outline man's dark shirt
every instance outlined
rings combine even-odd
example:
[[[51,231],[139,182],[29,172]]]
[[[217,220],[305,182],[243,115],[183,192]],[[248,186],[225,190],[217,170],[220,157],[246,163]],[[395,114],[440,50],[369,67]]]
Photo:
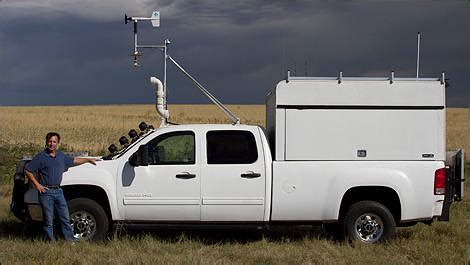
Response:
[[[73,158],[64,154],[60,151],[56,151],[56,156],[52,157],[47,151],[47,149],[38,154],[33,158],[31,162],[26,165],[26,170],[27,170],[33,173],[38,173],[39,183],[44,186],[53,186],[61,184],[63,172],[67,171],[69,167],[73,166]]]

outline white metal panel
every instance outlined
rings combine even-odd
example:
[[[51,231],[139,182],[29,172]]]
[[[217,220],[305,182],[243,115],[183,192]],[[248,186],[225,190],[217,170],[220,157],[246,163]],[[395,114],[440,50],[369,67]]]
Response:
[[[264,217],[264,211],[265,207],[264,205],[242,204],[213,204],[211,205],[202,205],[201,210],[201,215],[202,221],[211,222],[211,221],[224,222],[232,222],[247,221],[258,222],[263,221]]]
[[[139,148],[135,146],[119,159],[122,164],[118,172],[119,177],[117,184],[119,188],[119,203],[124,211],[126,220],[146,220],[179,221],[200,221],[201,190],[200,157],[198,151],[201,147],[198,139],[201,127],[196,125],[192,129],[188,126],[176,126],[159,129],[153,134],[143,140],[141,144],[145,144],[159,136],[169,132],[180,131],[192,131],[195,135],[196,160],[194,165],[154,165],[134,167],[130,166],[127,159]],[[176,178],[176,174],[181,174],[187,172],[196,176],[195,178],[187,179]]]
[[[286,109],[286,141],[285,146],[286,160],[430,160],[445,160],[445,140],[443,124],[445,117],[444,110],[350,110],[310,109],[302,110]],[[358,157],[358,150],[366,150],[366,157]]]
[[[265,162],[265,176],[266,174],[265,181],[265,194],[264,217],[264,221],[269,221],[271,214],[272,192],[272,160],[273,162],[271,151],[268,144],[267,139],[262,129],[258,127],[259,132],[261,141],[261,145]]]
[[[125,207],[126,219],[131,220],[182,220],[186,221],[191,220],[200,221],[200,186],[201,178],[199,165],[150,165],[146,166],[133,167],[127,166],[124,167],[122,187],[123,195],[123,203]],[[182,172],[188,172],[197,176],[192,179],[182,179],[176,178],[176,174],[182,174]]]
[[[279,82],[275,91],[276,105],[344,105],[367,106],[445,106],[444,89],[444,85],[437,81],[396,81],[391,84],[387,81],[344,81],[339,84],[337,80],[293,80],[288,82],[284,81]]]
[[[110,206],[111,216],[113,220],[120,220],[124,218],[124,214],[120,210],[117,200],[116,172],[119,162],[115,161],[103,160],[105,161],[97,161],[96,166],[88,163],[69,168],[67,172],[64,173],[61,186],[74,185],[93,185],[102,188],[106,193]]]
[[[277,109],[275,110],[276,114],[276,116],[275,123],[276,121],[275,130],[275,160],[284,160],[286,159],[285,154],[286,154],[285,150],[286,146],[286,110],[284,109]]]
[[[436,169],[444,167],[444,163],[439,161],[312,161],[273,161],[273,186],[272,221],[323,220],[337,220],[343,195],[351,188],[361,186],[379,186],[388,187],[396,191],[400,200],[402,220],[408,220],[424,218],[433,218],[442,203],[444,196],[433,195],[434,179],[434,173]]]
[[[203,202],[201,206],[201,221],[263,221],[265,213],[265,204],[264,202],[266,186],[266,181],[265,160],[261,138],[258,127],[252,126],[233,126],[221,127],[207,128],[207,131],[220,130],[239,130],[248,131],[252,133],[257,144],[258,160],[251,164],[207,164],[207,154],[204,155],[204,163],[201,168],[202,181],[201,184],[201,194]],[[259,173],[261,177],[253,178],[242,178],[240,175],[249,171]],[[204,141],[203,150],[207,150],[207,141]],[[202,138],[206,139],[206,135]]]
[[[206,205],[264,205],[264,198],[262,197],[232,197],[234,198],[227,197],[223,198],[217,197],[212,198],[210,197],[204,197],[203,200],[203,204]]]

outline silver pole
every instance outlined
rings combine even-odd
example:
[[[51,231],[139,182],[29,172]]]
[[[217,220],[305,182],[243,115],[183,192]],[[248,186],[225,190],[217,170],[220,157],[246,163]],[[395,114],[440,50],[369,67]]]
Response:
[[[167,50],[168,40],[167,38],[164,42],[164,76],[163,89],[165,97],[164,107],[167,111],[168,108],[167,107],[167,87],[166,83],[167,77]]]
[[[137,32],[137,21],[134,21],[134,55],[137,55],[138,54],[137,45],[138,47]]]
[[[168,56],[168,59],[183,73],[191,80],[192,80],[195,85],[217,106],[231,119],[233,124],[240,124],[240,119],[233,113],[227,108],[214,96],[208,91],[193,77],[181,66],[170,56]]]
[[[417,37],[417,64],[416,75],[416,79],[420,78],[419,77],[419,73],[420,59],[420,32],[418,32]]]

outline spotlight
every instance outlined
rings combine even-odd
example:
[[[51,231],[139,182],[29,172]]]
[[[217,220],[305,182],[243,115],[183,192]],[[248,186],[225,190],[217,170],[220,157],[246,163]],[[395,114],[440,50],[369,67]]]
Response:
[[[113,144],[112,144],[108,147],[108,151],[112,154],[118,151],[118,148]]]
[[[128,133],[129,137],[132,139],[133,139],[138,136],[138,134],[136,130],[135,129],[131,129]]]
[[[146,131],[144,130],[148,129],[148,126],[143,120],[138,126],[141,131]]]
[[[125,136],[121,136],[119,139],[119,143],[123,146],[128,144],[129,142],[129,141]]]

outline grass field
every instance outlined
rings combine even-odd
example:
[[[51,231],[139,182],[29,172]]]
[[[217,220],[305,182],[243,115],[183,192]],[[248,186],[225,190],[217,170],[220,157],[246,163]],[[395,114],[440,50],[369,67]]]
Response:
[[[70,150],[88,151],[96,155],[107,151],[108,144],[117,143],[120,136],[125,135],[132,128],[138,129],[138,125],[142,120],[157,127],[160,120],[156,118],[155,106],[150,105],[114,105],[110,106],[71,106],[37,107],[0,107],[2,119],[2,134],[1,139],[4,143],[15,146],[29,144],[42,147],[45,134],[49,131],[59,131],[63,139],[63,148]],[[214,105],[170,105],[170,121],[177,123],[229,123],[228,119]],[[227,106],[241,117],[243,124],[264,124],[265,116],[265,108],[260,105],[251,105],[245,106],[237,105]]]
[[[19,263],[142,263],[217,264],[236,263],[257,264],[261,263],[348,264],[368,263],[391,264],[468,264],[470,252],[470,220],[469,216],[470,196],[470,184],[466,183],[465,201],[453,204],[450,222],[435,222],[430,226],[422,224],[407,228],[398,228],[396,238],[386,244],[368,246],[336,242],[328,238],[317,228],[305,231],[288,228],[282,231],[263,232],[247,231],[178,231],[143,232],[125,231],[105,242],[95,243],[82,242],[74,246],[62,242],[52,245],[41,240],[40,234],[25,229],[8,210],[11,197],[11,182],[18,159],[24,155],[33,154],[42,148],[44,135],[47,131],[56,130],[63,134],[63,149],[88,151],[93,154],[103,154],[110,143],[117,142],[118,138],[143,120],[158,126],[154,107],[149,105],[128,105],[122,106],[31,107],[0,107],[1,123],[0,168],[2,180],[0,202],[0,264]],[[470,150],[470,109],[447,109],[447,149],[461,147]],[[228,123],[214,106],[200,105],[170,105],[171,121],[178,123]],[[265,111],[262,105],[244,106],[228,106],[241,117],[243,123],[265,125]],[[470,169],[467,164],[466,177],[469,177]]]

